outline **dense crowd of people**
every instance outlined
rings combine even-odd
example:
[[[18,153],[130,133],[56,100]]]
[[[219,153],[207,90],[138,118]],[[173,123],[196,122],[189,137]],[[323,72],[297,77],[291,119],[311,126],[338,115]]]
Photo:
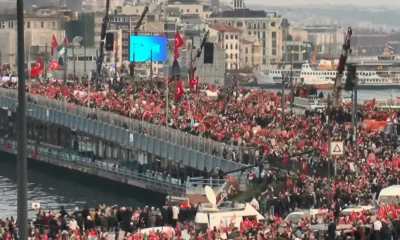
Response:
[[[351,104],[343,104],[329,114],[330,122],[326,124],[326,113],[308,111],[303,115],[286,110],[282,118],[280,93],[264,90],[240,89],[236,92],[216,86],[208,85],[189,84],[183,95],[174,90],[180,86],[177,82],[155,81],[138,82],[134,84],[121,82],[109,82],[102,84],[94,82],[69,82],[65,84],[56,81],[38,80],[26,86],[28,92],[68,102],[71,107],[75,105],[84,105],[132,118],[175,128],[187,133],[225,143],[254,149],[251,154],[260,163],[267,159],[271,165],[292,170],[286,174],[274,173],[261,168],[258,174],[249,173],[253,182],[266,184],[266,190],[252,201],[253,206],[268,217],[267,224],[247,219],[239,230],[232,226],[204,231],[193,231],[192,226],[184,221],[182,225],[196,239],[216,239],[222,235],[237,236],[255,236],[259,239],[315,239],[318,232],[306,227],[320,222],[353,225],[349,234],[356,239],[365,224],[371,224],[371,239],[387,239],[399,237],[399,199],[382,204],[376,211],[363,211],[351,213],[345,217],[340,215],[341,210],[351,206],[371,205],[378,197],[381,189],[399,183],[400,147],[397,142],[397,112],[392,109],[379,109],[375,107],[375,99],[365,102],[356,113],[359,124],[355,138],[354,128],[348,126]],[[143,211],[119,208],[108,208],[100,207],[92,211],[94,215],[75,213],[70,216],[39,212],[37,221],[43,221],[42,225],[49,225],[51,218],[56,228],[46,229],[45,233],[54,239],[65,230],[69,230],[70,235],[77,231],[67,224],[74,218],[79,234],[89,233],[88,229],[95,228],[97,234],[123,226],[124,231],[131,233],[148,226],[164,226],[167,218],[159,211],[147,207]],[[297,222],[283,222],[282,218],[299,209],[327,209],[321,220],[314,215],[309,218],[302,218]],[[328,136],[331,129],[332,136],[341,138],[344,142],[343,154],[329,157]],[[249,163],[249,157],[239,157],[238,153],[225,151],[221,154],[223,158]],[[167,85],[170,89],[170,105],[168,123],[165,116],[166,98],[165,91]],[[273,184],[279,179],[285,183],[283,188],[275,189]],[[2,87],[15,88],[17,84],[10,82],[2,82]],[[168,225],[173,225],[175,233],[179,232],[172,218]],[[117,216],[122,211],[129,211],[128,217]],[[130,222],[134,213],[139,215],[136,221]],[[338,236],[344,237],[344,232],[339,232]],[[136,235],[132,234],[131,238],[135,239]],[[271,206],[274,210],[271,217]]]

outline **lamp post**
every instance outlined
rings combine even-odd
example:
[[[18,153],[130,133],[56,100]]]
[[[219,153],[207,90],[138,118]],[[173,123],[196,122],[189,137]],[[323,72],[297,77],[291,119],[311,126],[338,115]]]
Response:
[[[17,0],[16,4],[17,12],[17,41],[18,57],[17,61],[18,71],[18,105],[17,110],[18,118],[17,157],[17,208],[17,214],[19,235],[19,239],[28,239],[28,222],[27,191],[27,142],[26,103],[25,78],[25,71],[24,64],[25,66],[24,49],[24,7],[23,0]]]

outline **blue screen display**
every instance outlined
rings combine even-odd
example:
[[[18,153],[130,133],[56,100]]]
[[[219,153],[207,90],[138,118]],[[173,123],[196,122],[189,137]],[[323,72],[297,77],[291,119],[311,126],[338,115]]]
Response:
[[[167,56],[167,37],[165,36],[138,35],[131,35],[130,38],[129,57],[129,61],[140,62],[144,62],[148,61],[152,58],[153,61],[165,61]],[[152,56],[150,55],[152,51]]]

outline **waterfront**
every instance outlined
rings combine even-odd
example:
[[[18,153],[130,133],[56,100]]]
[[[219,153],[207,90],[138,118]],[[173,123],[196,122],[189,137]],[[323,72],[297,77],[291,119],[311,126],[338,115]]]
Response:
[[[28,171],[28,199],[29,217],[32,218],[36,215],[31,207],[33,203],[40,203],[41,207],[46,210],[53,210],[58,211],[62,205],[68,210],[72,210],[77,206],[82,209],[86,204],[89,207],[93,207],[103,203],[109,205],[117,204],[122,206],[143,207],[147,205],[161,207],[164,199],[161,195],[105,180],[61,169],[43,164],[34,163],[30,160]],[[0,206],[0,218],[4,218],[12,216],[16,217],[17,206],[16,208],[17,200],[16,183],[17,181],[15,160],[11,154],[0,153],[0,191],[1,195]]]
[[[58,210],[62,204],[68,209],[73,209],[76,205],[81,208],[85,205],[92,207],[100,203],[111,204],[116,204],[135,207],[148,205],[161,206],[163,199],[162,197],[152,197],[152,193],[141,191],[143,190],[133,190],[133,188],[124,186],[106,181],[99,180],[98,178],[72,174],[68,171],[61,170],[56,171],[45,169],[41,167],[31,167],[29,170],[29,204],[29,208],[33,202],[39,202],[44,209],[49,210]],[[0,191],[2,194],[0,205],[0,218],[16,215],[16,184],[15,165],[12,161],[4,162],[4,158],[11,158],[8,155],[0,154],[1,159],[0,164]],[[391,96],[395,97],[399,95],[399,89],[392,91],[379,91],[363,90],[358,92],[359,100],[363,100],[375,98],[378,99],[383,99]],[[35,214],[32,208],[29,213],[31,217]],[[348,96],[345,92],[344,97]]]

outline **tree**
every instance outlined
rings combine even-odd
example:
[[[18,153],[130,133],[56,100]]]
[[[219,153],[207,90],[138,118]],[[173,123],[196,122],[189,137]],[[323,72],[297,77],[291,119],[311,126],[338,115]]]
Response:
[[[293,41],[293,36],[290,34],[288,34],[286,38],[286,41]]]

